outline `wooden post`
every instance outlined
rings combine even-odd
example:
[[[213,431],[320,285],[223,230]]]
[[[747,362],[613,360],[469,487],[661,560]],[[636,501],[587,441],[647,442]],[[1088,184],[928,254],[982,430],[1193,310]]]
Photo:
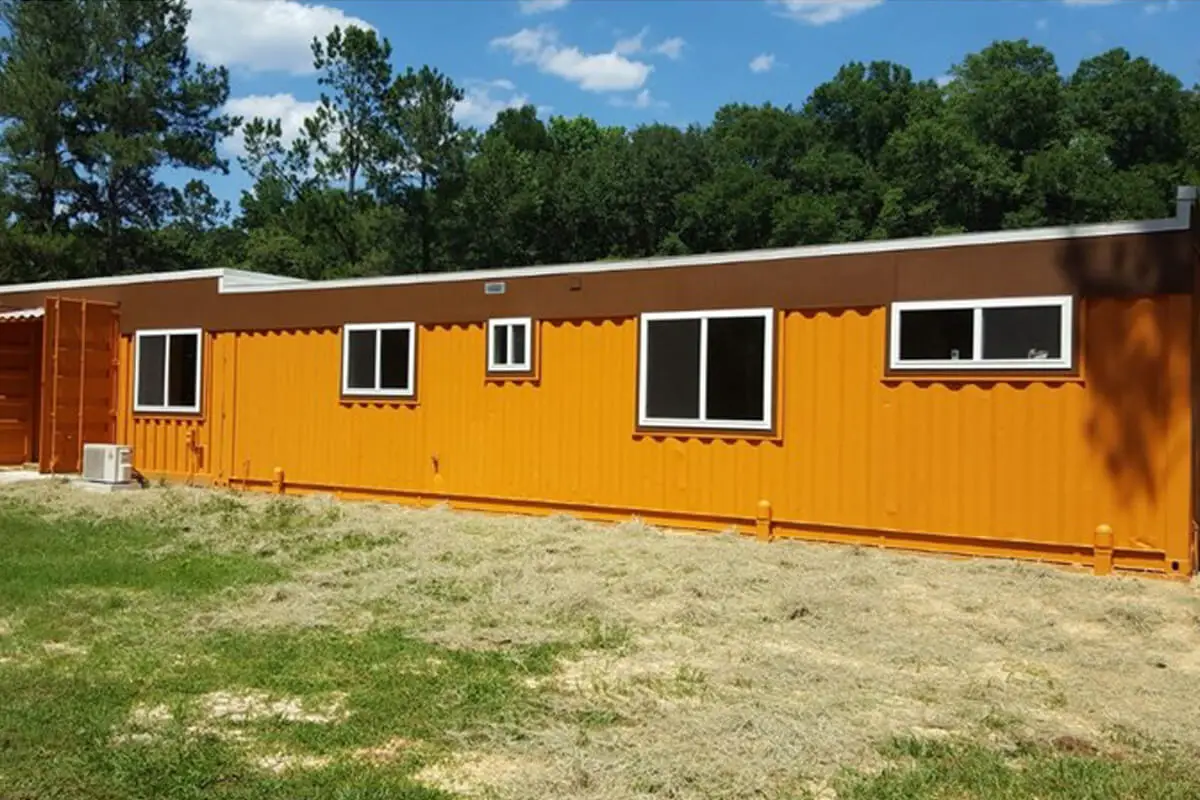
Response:
[[[769,542],[773,538],[772,523],[772,508],[770,502],[764,499],[759,501],[757,505],[756,524],[756,538],[762,542]]]
[[[1113,553],[1114,543],[1113,532],[1110,526],[1106,524],[1101,524],[1096,528],[1094,536],[1094,549],[1093,570],[1095,575],[1110,575],[1113,570]]]
[[[273,490],[278,494],[285,494],[285,481],[284,470],[280,467],[275,467],[273,473]]]

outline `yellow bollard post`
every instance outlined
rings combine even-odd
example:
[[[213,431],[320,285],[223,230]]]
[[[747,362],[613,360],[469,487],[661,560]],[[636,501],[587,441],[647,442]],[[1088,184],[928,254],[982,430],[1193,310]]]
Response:
[[[1114,541],[1112,528],[1106,524],[1101,524],[1095,529],[1093,571],[1095,575],[1110,575],[1113,571],[1113,555]]]
[[[759,541],[766,542],[771,541],[773,537],[772,524],[772,508],[770,502],[764,499],[759,501],[757,505],[756,524],[756,537]]]

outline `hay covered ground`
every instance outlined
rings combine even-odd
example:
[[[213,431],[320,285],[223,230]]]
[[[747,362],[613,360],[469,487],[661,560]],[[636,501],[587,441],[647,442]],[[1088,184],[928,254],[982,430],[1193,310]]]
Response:
[[[177,489],[98,496],[48,482],[5,488],[0,499],[0,797],[446,797],[577,798],[1200,797],[1200,590],[1193,585],[1127,578],[1108,579],[1035,565],[942,559],[855,548],[668,533],[637,524],[595,526],[564,517],[533,519]]]

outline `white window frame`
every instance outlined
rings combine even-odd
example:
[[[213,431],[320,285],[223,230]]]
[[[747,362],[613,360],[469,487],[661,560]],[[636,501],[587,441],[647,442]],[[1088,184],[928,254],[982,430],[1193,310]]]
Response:
[[[201,407],[201,392],[204,361],[204,347],[203,330],[199,328],[176,328],[136,330],[135,335],[134,378],[134,411],[140,413],[199,414]],[[171,356],[170,341],[171,336],[195,336],[197,344],[197,353],[195,383],[195,403],[189,406],[169,405],[170,360]],[[142,339],[149,336],[166,336],[164,352],[163,385],[163,405],[145,405],[139,402],[141,384],[140,365],[142,353]]]
[[[891,307],[889,361],[892,370],[901,371],[944,370],[992,370],[1043,371],[1071,369],[1073,365],[1074,341],[1074,298],[1069,295],[929,301],[910,301],[894,302]],[[984,310],[1015,307],[1056,307],[1060,309],[1060,328],[1061,354],[1058,358],[1035,359],[984,359]],[[973,309],[973,328],[972,359],[958,359],[901,360],[901,346],[902,314],[907,311],[944,310],[956,310]]]
[[[639,426],[650,428],[676,428],[726,430],[769,431],[773,428],[774,396],[774,378],[775,310],[771,308],[751,308],[699,311],[641,313],[639,327],[638,413]],[[707,418],[708,320],[724,318],[762,318],[764,322],[763,416],[757,420],[731,420],[711,419]],[[648,327],[651,322],[666,320],[700,320],[699,419],[687,419],[650,417],[647,412]]]
[[[378,323],[346,324],[342,325],[342,366],[341,391],[344,396],[381,397],[413,397],[415,393],[416,324],[412,322],[401,322],[397,323]],[[387,330],[405,330],[409,333],[407,389],[379,388],[382,358],[381,333]],[[350,333],[357,331],[375,331],[374,389],[352,388],[348,386],[349,370],[349,355]]]
[[[487,366],[488,372],[529,372],[532,368],[532,352],[533,348],[532,335],[533,326],[531,317],[520,317],[518,318],[497,318],[488,320],[487,331]],[[494,328],[507,325],[507,340],[509,359],[509,363],[501,364],[496,361],[494,346]],[[518,326],[525,327],[525,346],[522,361],[518,363],[512,360],[513,350],[513,329]]]

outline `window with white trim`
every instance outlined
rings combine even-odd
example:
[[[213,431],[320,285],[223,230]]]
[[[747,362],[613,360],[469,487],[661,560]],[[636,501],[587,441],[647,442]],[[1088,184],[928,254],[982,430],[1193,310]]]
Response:
[[[200,413],[200,401],[202,342],[200,329],[167,329],[163,330],[140,330],[135,333],[134,396],[134,412]]]
[[[385,323],[381,324],[348,324],[343,326],[342,394],[356,396],[411,397],[414,393],[415,344],[416,332],[414,323]]]
[[[770,430],[772,423],[774,312],[771,308],[696,312],[644,313],[640,319],[638,408],[640,425],[650,427],[703,428],[745,430]]]
[[[530,318],[489,319],[488,326],[488,357],[487,368],[489,372],[517,372],[530,371],[532,362],[531,351],[532,322]]]
[[[1069,296],[1035,297],[893,303],[891,311],[890,364],[893,369],[968,370],[972,369],[1061,370],[1071,368],[1073,348],[1073,298]]]

